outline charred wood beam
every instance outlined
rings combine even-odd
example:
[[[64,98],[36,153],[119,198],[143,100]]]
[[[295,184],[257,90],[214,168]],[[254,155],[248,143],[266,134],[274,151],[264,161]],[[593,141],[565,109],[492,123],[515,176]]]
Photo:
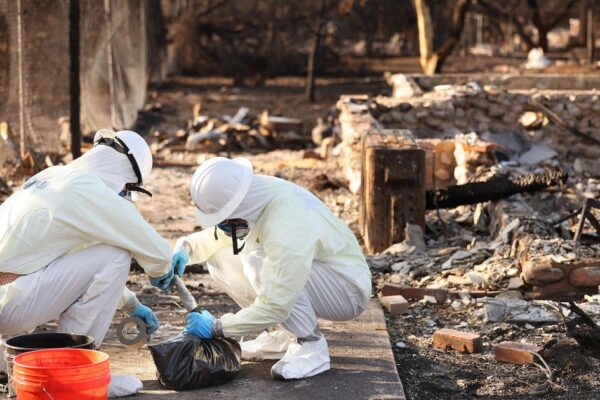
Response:
[[[434,191],[428,191],[426,194],[426,209],[430,210],[440,208],[453,208],[462,205],[469,205],[489,201],[495,201],[515,194],[522,193],[539,191],[566,181],[568,177],[567,173],[559,170],[549,170],[542,173],[533,173],[524,175],[517,177],[498,177],[482,182],[477,182],[454,186]]]

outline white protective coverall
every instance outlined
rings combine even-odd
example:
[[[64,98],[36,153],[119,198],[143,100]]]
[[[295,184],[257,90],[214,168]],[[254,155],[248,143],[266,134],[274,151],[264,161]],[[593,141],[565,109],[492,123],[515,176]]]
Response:
[[[318,330],[317,317],[329,320],[349,320],[359,315],[367,306],[371,293],[371,274],[356,238],[346,225],[333,215],[321,201],[308,191],[292,183],[273,177],[254,175],[249,190],[242,202],[229,218],[240,218],[248,221],[250,229],[245,246],[239,256],[232,255],[232,240],[217,229],[218,239],[214,237],[215,228],[209,228],[180,239],[177,246],[188,245],[190,250],[190,263],[207,263],[210,274],[242,308],[239,312],[221,316],[224,336],[240,336],[259,332],[280,323],[300,341],[319,339],[318,358],[326,357],[326,369],[311,370],[309,365],[283,378],[300,378],[313,375],[330,368],[326,342]]]
[[[162,276],[169,271],[171,252],[168,243],[145,221],[134,206],[118,194],[127,182],[138,181],[127,157],[106,146],[97,146],[66,166],[51,167],[32,177],[0,206],[0,271],[23,275],[13,282],[0,287],[0,335],[8,336],[27,332],[57,317],[59,331],[91,335],[100,346],[118,305],[129,315],[139,303],[134,294],[125,288],[131,257],[135,258],[150,277]]]

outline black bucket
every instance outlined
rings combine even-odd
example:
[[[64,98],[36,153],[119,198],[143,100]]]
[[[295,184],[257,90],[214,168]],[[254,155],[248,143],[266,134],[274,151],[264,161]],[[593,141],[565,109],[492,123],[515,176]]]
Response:
[[[90,349],[94,349],[94,338],[83,335],[63,333],[36,333],[34,334],[27,334],[14,337],[6,340],[5,343],[4,358],[7,364],[7,371],[9,384],[12,376],[13,360],[17,355],[35,350],[57,348],[69,348]]]

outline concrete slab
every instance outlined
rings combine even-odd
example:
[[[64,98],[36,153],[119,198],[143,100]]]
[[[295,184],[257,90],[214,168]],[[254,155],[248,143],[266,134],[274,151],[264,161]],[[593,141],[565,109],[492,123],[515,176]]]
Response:
[[[134,374],[144,382],[144,390],[134,398],[141,399],[178,399],[217,398],[221,400],[258,398],[265,399],[295,399],[299,398],[320,399],[405,399],[403,388],[398,375],[382,310],[378,300],[372,300],[369,308],[356,321],[335,322],[321,321],[321,327],[328,340],[332,362],[332,370],[310,379],[291,381],[276,381],[271,378],[270,371],[273,362],[245,362],[240,373],[232,382],[216,387],[184,392],[169,391],[161,387],[155,377],[155,368],[147,348],[136,350],[128,349],[113,343],[107,343],[102,349],[110,354],[112,374]]]

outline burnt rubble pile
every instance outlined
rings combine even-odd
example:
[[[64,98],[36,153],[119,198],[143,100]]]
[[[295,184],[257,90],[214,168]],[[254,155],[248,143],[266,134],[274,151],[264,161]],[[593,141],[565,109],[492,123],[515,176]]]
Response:
[[[379,131],[393,129],[409,130],[418,146],[426,151],[426,187],[428,198],[425,225],[406,234],[406,240],[368,258],[377,290],[387,283],[416,288],[443,289],[456,295],[446,301],[455,308],[479,297],[509,293],[510,300],[537,299],[567,300],[583,298],[594,301],[600,282],[600,244],[572,240],[580,217],[579,211],[586,198],[597,198],[600,192],[597,163],[600,153],[595,131],[600,127],[598,95],[593,91],[578,92],[508,91],[498,86],[469,82],[463,85],[441,85],[428,92],[414,87],[411,93],[394,88],[397,97],[343,96],[338,103],[341,141],[330,154],[341,159],[351,191],[359,192],[361,185],[361,154],[364,137]],[[469,203],[445,204],[430,201],[431,196],[462,189],[460,185],[490,181],[493,188],[497,179],[512,182],[531,183],[537,180],[554,180],[551,184],[528,191],[518,191]],[[585,233],[596,233],[586,224]],[[554,115],[549,118],[545,112],[548,108]],[[557,114],[562,125],[556,123]]]
[[[160,131],[156,130],[151,133],[151,149],[154,155],[160,159],[173,159],[172,154],[195,153],[203,153],[238,152],[243,151],[252,152],[272,150],[283,145],[300,147],[304,146],[307,140],[303,133],[302,121],[298,119],[272,115],[266,110],[258,114],[251,113],[249,107],[240,107],[234,116],[225,115],[212,117],[202,113],[202,105],[198,103],[193,106],[193,118],[187,122],[187,126],[174,132]]]

